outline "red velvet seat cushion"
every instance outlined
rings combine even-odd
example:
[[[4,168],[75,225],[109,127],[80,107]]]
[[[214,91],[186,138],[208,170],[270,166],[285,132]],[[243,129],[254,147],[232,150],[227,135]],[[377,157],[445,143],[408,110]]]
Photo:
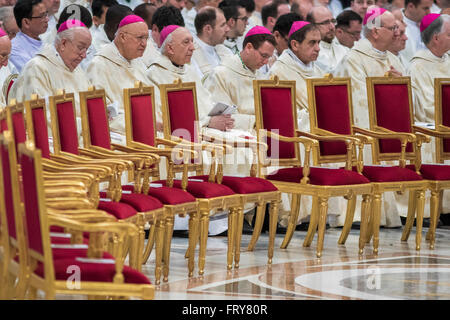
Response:
[[[52,248],[52,254],[54,259],[63,259],[79,257],[83,257],[83,258],[87,257],[87,253],[88,249],[84,248]],[[110,254],[108,252],[104,252],[102,256],[103,259],[114,259],[114,257]]]
[[[311,167],[309,177],[310,181],[309,183],[313,185],[330,185],[334,186],[341,185],[349,185],[370,183],[370,181],[362,175],[356,172],[343,169]],[[276,171],[266,177],[269,180],[273,180],[287,182],[299,183],[303,177],[303,169],[300,167],[296,168],[283,168]]]
[[[97,209],[105,211],[114,216],[118,219],[126,219],[132,216],[136,215],[137,211],[131,206],[125,203],[116,202],[108,201],[104,201],[100,200]]]
[[[177,188],[172,188],[163,186],[161,187],[153,187],[151,185],[148,194],[153,197],[156,198],[164,204],[170,205],[174,205],[192,202],[194,202],[197,200],[191,194],[181,189]],[[133,185],[126,185],[121,187],[123,190],[132,191],[134,187]]]
[[[244,177],[224,176],[222,180],[222,184],[230,188],[236,193],[243,194],[247,194],[263,192],[267,192],[278,191],[278,189],[268,180],[256,177]],[[209,177],[208,175],[201,175],[199,176],[193,176],[188,179],[200,179],[206,182],[208,181]]]
[[[52,234],[50,238],[52,244],[71,244],[71,238],[66,236],[60,236]],[[89,244],[89,240],[87,238],[83,238],[83,244]]]
[[[450,180],[450,165],[428,164],[422,164],[420,170],[421,174],[424,179],[431,180]],[[415,166],[413,165],[407,165],[406,167],[411,170],[415,170]]]
[[[57,226],[50,226],[50,232],[58,232],[63,233],[65,232],[63,227]]]
[[[112,282],[115,274],[115,264],[111,263],[97,263],[83,262],[70,258],[68,259],[57,259],[53,261],[54,265],[55,275],[56,280],[66,281],[71,275],[71,273],[67,273],[68,267],[74,265],[78,266],[80,270],[81,281],[110,282]],[[150,280],[143,274],[127,266],[124,266],[123,273],[125,283],[144,284],[150,284]],[[44,267],[42,264],[36,268],[35,273],[42,278],[44,271]]]
[[[163,204],[157,199],[148,195],[132,193],[128,194],[129,193],[122,193],[121,200],[120,198],[120,203],[124,203],[129,205],[139,212],[145,212],[161,208],[163,207]],[[104,198],[107,196],[105,192],[100,192],[100,198]]]
[[[229,187],[219,184],[206,182],[194,181],[188,181],[188,183],[186,191],[192,195],[197,198],[212,198],[231,195],[236,194]],[[174,180],[173,187],[181,189],[181,180]],[[161,183],[164,185],[166,184],[166,180],[154,181],[154,183]]]
[[[406,168],[402,168],[394,166],[364,166],[362,174],[372,182],[388,182],[411,181],[422,180],[422,177],[412,170]]]

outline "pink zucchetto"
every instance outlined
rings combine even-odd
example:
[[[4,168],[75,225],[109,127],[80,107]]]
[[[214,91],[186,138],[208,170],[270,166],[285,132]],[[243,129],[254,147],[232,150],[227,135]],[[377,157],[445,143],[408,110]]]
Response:
[[[0,37],[7,36],[7,34],[1,27],[0,30]]]
[[[307,25],[311,23],[310,22],[302,21],[295,21],[292,25],[289,32],[288,37],[289,37],[294,33],[302,28]]]
[[[126,25],[127,25],[140,22],[145,22],[142,18],[136,15],[128,15],[120,21],[118,28],[120,28]]]
[[[262,26],[255,26],[249,30],[245,36],[245,38],[246,38],[253,35],[262,34],[271,34],[271,32],[266,28]]]
[[[175,25],[169,25],[165,27],[161,30],[160,37],[160,45],[161,47],[163,43],[168,36],[174,31],[180,27],[181,26]]]
[[[85,27],[87,28],[85,24],[79,20],[73,19],[69,19],[61,24],[57,31],[57,33],[76,27]]]
[[[385,13],[387,10],[383,8],[373,8],[369,10],[368,9],[363,20],[363,25],[367,25],[368,22],[371,21]]]
[[[424,16],[421,21],[420,26],[420,32],[422,32],[435,20],[440,17],[440,14],[435,13],[431,13],[429,14]]]

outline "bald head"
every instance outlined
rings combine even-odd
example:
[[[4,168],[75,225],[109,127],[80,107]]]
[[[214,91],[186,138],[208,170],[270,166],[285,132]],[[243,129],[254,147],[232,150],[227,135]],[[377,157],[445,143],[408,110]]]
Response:
[[[55,48],[60,55],[65,64],[70,71],[72,71],[80,64],[82,60],[86,58],[87,51],[91,44],[92,39],[91,34],[88,28],[84,27],[75,27],[63,31],[58,33],[55,38]]]
[[[399,27],[396,21],[397,21],[394,15],[390,11],[385,11],[384,13],[376,17],[372,20],[369,20],[367,24],[364,26],[363,31],[365,36],[372,44],[375,48],[381,51],[386,51],[399,36]]]
[[[142,56],[146,48],[147,42],[149,36],[148,31],[148,27],[146,23],[141,21],[142,22],[137,22],[128,24],[118,28],[116,35],[114,39],[114,42],[120,53],[124,58],[130,61],[137,58]]]
[[[321,36],[321,40],[326,42],[331,43],[335,36],[335,25],[336,21],[333,16],[332,12],[325,6],[316,6],[311,9],[307,16],[307,21],[316,24],[320,32]]]
[[[6,66],[7,66],[8,62],[9,55],[11,51],[11,41],[8,35],[4,35],[0,37],[0,68]]]
[[[186,63],[190,63],[193,52],[194,51],[193,38],[188,29],[183,27],[179,27],[172,32],[166,39],[163,44],[162,50],[163,54],[169,58],[174,65],[182,66],[186,64]]]

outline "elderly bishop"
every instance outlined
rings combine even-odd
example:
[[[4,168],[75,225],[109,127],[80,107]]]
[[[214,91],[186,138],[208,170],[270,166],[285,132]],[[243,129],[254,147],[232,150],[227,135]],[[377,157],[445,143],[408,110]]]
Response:
[[[133,88],[135,81],[140,81],[144,83],[148,83],[145,73],[146,67],[140,58],[143,54],[147,44],[148,36],[148,27],[144,20],[140,17],[135,15],[127,15],[120,23],[115,37],[113,42],[102,47],[96,55],[88,67],[88,75],[93,85],[97,88],[103,88],[106,93],[108,108],[111,116],[110,125],[111,131],[120,135],[118,143],[124,143],[125,128],[123,98],[123,88]]]

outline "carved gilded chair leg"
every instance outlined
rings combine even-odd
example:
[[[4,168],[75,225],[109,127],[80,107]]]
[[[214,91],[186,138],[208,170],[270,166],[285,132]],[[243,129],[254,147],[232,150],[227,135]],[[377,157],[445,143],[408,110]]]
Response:
[[[291,240],[297,224],[299,214],[300,206],[300,202],[301,196],[298,194],[292,194],[291,209],[290,217],[289,220],[285,237],[281,245],[281,248],[284,249],[288,246]]]
[[[309,225],[306,237],[305,238],[303,243],[303,247],[309,247],[311,244],[314,238],[317,229],[319,217],[319,211],[318,213],[319,205],[319,201],[318,197],[314,196],[312,199],[312,205]]]
[[[190,237],[190,236],[192,228],[192,224],[194,220],[194,217],[190,215],[189,218],[188,225],[189,235],[189,239]],[[190,245],[191,247],[191,243],[189,240],[188,248],[186,250],[185,255],[185,259],[189,258],[189,253],[191,250]],[[196,241],[195,244],[193,245],[196,245]],[[195,252],[195,249],[194,250]]]
[[[360,227],[359,248],[359,254],[363,254],[363,252],[365,245],[367,237],[367,232],[369,228],[369,217],[371,210],[370,203],[371,205],[370,196],[371,195],[363,195],[363,200],[361,206],[361,222]]]
[[[326,197],[319,197],[319,215],[318,232],[318,236],[317,249],[316,254],[317,258],[321,258],[322,254],[324,240],[324,236],[326,227],[326,223],[328,207],[328,198]]]
[[[203,275],[204,274],[204,270],[206,257],[207,241],[208,237],[209,221],[209,211],[205,210],[201,210],[200,213],[200,230],[199,234],[200,238],[199,255],[199,275]]]
[[[280,201],[274,201],[270,203],[269,210],[270,210],[269,215],[270,220],[269,225],[269,235],[268,254],[268,264],[272,264],[272,262],[274,251],[274,245],[276,232],[278,217],[278,210]]]
[[[158,285],[160,284],[161,273],[162,269],[162,264],[163,248],[164,242],[165,224],[164,219],[159,219],[156,223],[156,229],[155,250],[155,284]]]
[[[169,270],[170,258],[170,251],[174,225],[174,219],[173,215],[166,217],[165,226],[165,235],[163,251],[163,281],[166,282],[168,281]]]
[[[238,222],[238,208],[230,208],[228,216],[228,238],[227,259],[227,270],[231,270],[232,268],[233,260],[235,249],[236,233],[236,229]]]
[[[402,241],[407,241],[412,228],[414,222],[417,202],[417,191],[415,190],[411,190],[409,194],[408,208],[408,212],[406,221],[402,235],[401,240]]]
[[[254,230],[249,244],[247,250],[252,252],[261,233],[262,228],[264,220],[264,217],[266,205],[264,204],[258,204],[256,208],[256,214],[255,223],[253,228]]]
[[[435,191],[436,190],[431,190],[430,207],[430,226],[427,234],[427,238],[430,242],[429,247],[430,245],[430,249],[434,249],[435,243],[435,235],[437,223],[439,197],[439,192]]]
[[[27,295],[29,300],[36,300],[37,298],[37,289],[33,287],[30,287],[28,290]]]
[[[376,195],[375,193],[373,200],[373,204],[372,219],[371,224],[373,239],[373,252],[374,254],[378,254],[379,239],[379,231],[381,215],[381,194],[377,193]]]
[[[416,228],[416,250],[420,250],[421,244],[422,235],[423,219],[424,214],[425,196],[425,190],[419,190],[417,193],[417,207]]]
[[[153,223],[150,227],[149,231],[149,235],[147,241],[147,242],[143,256],[142,264],[148,263],[147,262],[154,246],[155,240],[155,229],[156,227]]]
[[[353,195],[347,202],[347,206],[346,217],[344,225],[342,230],[341,235],[338,241],[338,244],[343,245],[341,244],[345,244],[347,238],[352,226],[355,211],[356,203],[356,195]]]
[[[195,250],[197,242],[199,230],[199,214],[200,213],[196,212],[194,213],[190,213],[189,222],[189,241],[188,250],[186,253],[186,255],[188,259],[188,276],[191,277],[193,276],[193,272],[195,267]]]
[[[240,251],[242,234],[244,215],[243,209],[244,208],[240,207],[237,212],[236,223],[234,226],[234,230],[233,231],[235,239],[234,242],[234,266],[235,268],[239,268],[240,256]]]

